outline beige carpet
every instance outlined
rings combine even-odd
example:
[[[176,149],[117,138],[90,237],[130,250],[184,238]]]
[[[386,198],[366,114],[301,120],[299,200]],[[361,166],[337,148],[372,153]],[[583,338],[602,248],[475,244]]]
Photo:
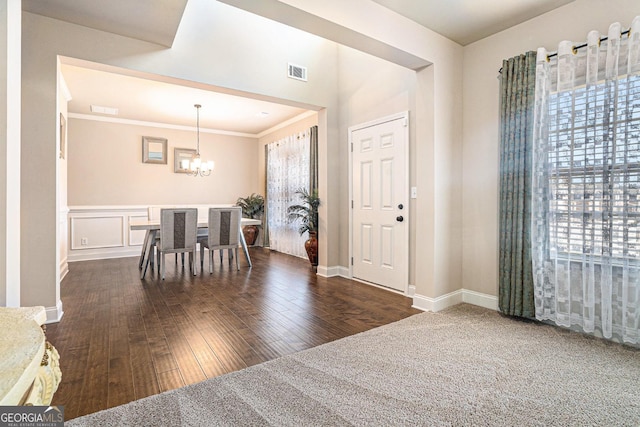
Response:
[[[171,426],[261,426],[369,425],[390,426],[404,425],[465,426],[640,426],[640,351],[551,326],[505,318],[493,311],[463,304],[442,312],[420,314],[392,324],[240,371],[66,422],[67,426]]]

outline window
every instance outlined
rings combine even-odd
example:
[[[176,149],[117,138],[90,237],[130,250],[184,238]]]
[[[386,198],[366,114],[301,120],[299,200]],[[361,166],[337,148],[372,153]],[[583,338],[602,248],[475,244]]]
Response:
[[[552,255],[561,256],[596,254],[610,256],[618,263],[625,259],[640,259],[640,75],[622,76],[608,85],[604,83],[551,94],[549,98],[549,134],[548,167],[550,192],[549,209],[549,230]],[[617,85],[617,97],[611,97],[612,85]]]
[[[574,327],[588,333],[601,333],[603,337],[631,343],[640,343],[640,250],[638,193],[640,188],[640,17],[633,20],[634,30],[623,32],[619,23],[612,23],[605,39],[596,31],[589,32],[586,45],[575,46],[571,41],[560,42],[555,60],[551,60],[543,47],[538,50],[536,73],[533,156],[531,241],[535,312],[538,320],[550,320],[561,326]]]
[[[309,188],[310,176],[310,131],[298,134],[289,136],[267,145],[267,196],[266,200],[268,215],[269,243],[271,249],[288,254],[300,257],[306,257],[304,245],[306,237],[300,235],[298,231],[299,225],[288,220],[288,207],[294,204],[301,202],[296,192],[299,188]]]

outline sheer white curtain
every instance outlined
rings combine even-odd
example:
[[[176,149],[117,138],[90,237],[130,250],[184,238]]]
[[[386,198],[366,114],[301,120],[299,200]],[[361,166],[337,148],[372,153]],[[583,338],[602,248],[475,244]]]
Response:
[[[267,198],[269,241],[271,249],[288,254],[300,257],[307,257],[304,246],[307,236],[301,236],[298,232],[299,224],[288,222],[287,208],[293,204],[300,204],[301,200],[295,192],[301,188],[309,188],[310,178],[310,132],[305,131],[268,144],[267,149]]]
[[[536,318],[631,343],[639,343],[640,304],[640,17],[635,17],[629,34],[621,34],[621,24],[611,24],[607,40],[601,42],[601,35],[596,31],[589,32],[587,47],[575,49],[572,42],[560,42],[556,58],[549,59],[545,49],[539,49],[537,63],[532,196],[532,251]]]

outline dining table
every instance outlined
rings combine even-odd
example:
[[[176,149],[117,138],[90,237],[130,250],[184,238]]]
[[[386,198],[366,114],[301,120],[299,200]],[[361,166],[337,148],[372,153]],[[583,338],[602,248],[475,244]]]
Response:
[[[141,271],[141,280],[145,277],[149,265],[151,261],[151,253],[155,240],[160,229],[160,219],[141,219],[130,221],[130,229],[133,231],[138,230],[142,230],[146,231],[144,240],[141,251],[139,262],[139,268]],[[242,249],[249,266],[252,267],[252,264],[245,239],[241,228],[248,225],[261,225],[261,221],[257,219],[241,218],[239,229],[239,238]],[[198,220],[198,230],[208,229],[208,219]]]

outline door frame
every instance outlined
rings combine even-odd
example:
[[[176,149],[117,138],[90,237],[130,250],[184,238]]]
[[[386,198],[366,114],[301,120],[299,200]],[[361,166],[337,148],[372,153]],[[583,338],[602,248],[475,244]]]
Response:
[[[410,235],[409,230],[411,225],[410,218],[410,182],[409,159],[410,138],[409,131],[409,111],[404,111],[379,118],[373,120],[348,127],[348,150],[349,154],[348,171],[349,193],[348,198],[349,220],[349,255],[348,264],[349,278],[363,283],[396,293],[400,293],[409,296],[409,290],[410,247]],[[406,245],[407,257],[403,272],[404,292],[371,282],[366,281],[353,277],[353,237],[354,233],[353,226],[353,163],[353,146],[352,135],[355,131],[392,121],[402,119],[405,121],[404,132],[405,144],[405,154],[404,175],[407,210],[403,215],[407,224],[403,237]]]

